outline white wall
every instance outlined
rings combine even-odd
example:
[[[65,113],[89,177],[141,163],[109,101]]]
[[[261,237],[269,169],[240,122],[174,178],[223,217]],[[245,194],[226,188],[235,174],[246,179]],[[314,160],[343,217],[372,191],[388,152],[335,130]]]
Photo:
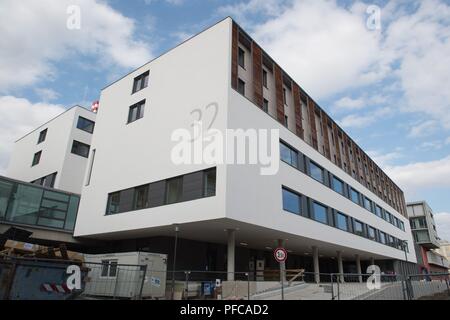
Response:
[[[274,176],[260,176],[258,165],[236,165],[227,167],[227,202],[226,207],[227,217],[238,220],[296,235],[360,250],[398,259],[404,259],[404,252],[373,241],[319,223],[287,212],[282,210],[282,184],[302,194],[327,205],[393,236],[402,239],[408,239],[410,252],[408,257],[409,261],[416,261],[412,237],[408,220],[401,215],[374,194],[356,182],[343,171],[291,132],[282,126],[234,90],[230,89],[230,101],[228,113],[228,128],[254,128],[279,129],[281,138],[358,191],[365,195],[404,222],[406,231],[404,232],[359,206],[344,197],[299,171],[280,161],[280,172]],[[279,156],[279,149],[275,151]]]
[[[96,126],[92,147],[96,152],[90,184],[84,187],[74,235],[79,236],[143,229],[171,224],[219,218],[224,216],[225,190],[225,166],[221,165],[217,166],[217,177],[216,196],[197,200],[113,215],[105,216],[108,193],[129,188],[212,167],[211,165],[175,165],[170,158],[172,147],[176,144],[170,140],[172,132],[179,128],[189,129],[197,116],[190,113],[197,108],[203,110],[204,120],[208,125],[212,116],[212,109],[205,110],[206,106],[212,102],[218,102],[218,114],[212,128],[225,129],[227,113],[226,108],[230,83],[231,57],[231,19],[226,19],[140,68],[104,89],[101,94]],[[126,125],[129,107],[145,98],[146,102],[144,118]],[[150,70],[148,87],[134,94],[131,94],[134,77]]]
[[[76,128],[77,122],[80,115],[88,119],[95,121],[95,114],[79,106],[74,106],[48,122],[42,125],[23,137],[16,141],[6,174],[6,176],[23,181],[30,182],[50,174],[57,172],[54,188],[80,194],[82,185],[82,179],[84,175],[87,159],[71,153],[72,142],[74,139],[89,145],[93,135]],[[42,151],[39,164],[31,167],[34,155],[37,151]],[[47,134],[44,142],[37,144],[40,132],[47,129]]]

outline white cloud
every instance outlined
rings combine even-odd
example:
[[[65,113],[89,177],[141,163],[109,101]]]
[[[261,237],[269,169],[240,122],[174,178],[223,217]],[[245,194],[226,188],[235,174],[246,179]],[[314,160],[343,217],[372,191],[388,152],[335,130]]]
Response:
[[[405,194],[410,196],[410,198],[414,198],[419,191],[434,188],[450,187],[450,156],[437,160],[425,162],[420,162],[397,166],[385,166],[384,169],[387,174],[405,191]]]
[[[450,241],[450,213],[446,212],[442,212],[434,215],[435,220],[437,229],[438,235],[440,238],[445,240]]]
[[[409,132],[408,136],[413,138],[422,137],[430,135],[435,132],[438,128],[438,122],[434,120],[428,120],[418,124],[413,124],[412,127]]]
[[[363,115],[351,114],[338,121],[339,125],[344,128],[361,128],[366,127],[376,122],[379,118],[392,115],[392,108],[385,107]]]
[[[354,99],[349,97],[345,97],[343,98],[342,98],[335,103],[335,106],[340,109],[351,110],[355,110],[363,108],[365,106],[365,102],[362,98]]]
[[[445,144],[448,145],[450,144],[450,137],[449,137],[445,140]]]
[[[119,13],[102,0],[58,0],[26,1],[4,0],[0,2],[0,32],[1,36],[0,49],[0,91],[5,92],[32,84],[42,79],[51,79],[55,77],[54,63],[66,59],[76,56],[95,57],[97,67],[117,66],[125,68],[137,67],[149,60],[152,55],[151,47],[135,38],[135,21]],[[67,25],[67,20],[70,16],[67,12],[68,5],[78,5],[80,9],[81,29],[68,30]]]
[[[0,174],[4,174],[14,142],[19,138],[64,111],[64,107],[60,105],[41,103],[32,103],[26,99],[18,98],[11,96],[0,96]]]
[[[397,160],[403,157],[403,155],[401,152],[397,151],[385,153],[382,153],[378,151],[374,151],[372,150],[367,152],[367,153],[373,161],[374,160],[377,165],[381,167],[384,167],[390,164],[391,164],[392,161]]]
[[[60,95],[55,91],[53,89],[47,88],[38,88],[34,89],[35,93],[45,102],[46,102],[57,99]]]

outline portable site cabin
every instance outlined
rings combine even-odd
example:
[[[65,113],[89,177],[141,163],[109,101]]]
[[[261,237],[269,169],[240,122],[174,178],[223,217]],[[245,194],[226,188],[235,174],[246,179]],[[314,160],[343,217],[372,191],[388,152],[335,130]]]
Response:
[[[128,252],[126,253],[113,253],[107,254],[85,255],[85,266],[89,269],[85,286],[84,295],[93,296],[120,298],[128,298],[132,299],[141,297],[146,298],[161,298],[165,297],[165,293],[167,272],[167,255],[154,253],[140,252]]]

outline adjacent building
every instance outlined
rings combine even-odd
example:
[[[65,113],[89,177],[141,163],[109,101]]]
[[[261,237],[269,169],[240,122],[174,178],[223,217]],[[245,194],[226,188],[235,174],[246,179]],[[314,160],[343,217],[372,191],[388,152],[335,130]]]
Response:
[[[433,212],[429,205],[424,201],[420,201],[418,202],[412,202],[407,204],[407,209],[413,236],[415,243],[415,248],[418,261],[418,265],[420,273],[432,273],[447,272],[449,267],[449,262],[445,256],[437,250],[441,247],[440,240],[438,236],[435,222]]]
[[[301,268],[315,272],[319,282],[319,272],[365,272],[365,266],[376,263],[386,272],[400,272],[399,262],[417,263],[413,240],[402,191],[305,91],[241,28],[232,19],[227,18],[125,76],[102,90],[88,161],[74,236],[83,239],[106,240],[108,245],[100,249],[104,252],[145,250],[169,254],[169,266],[173,257],[175,234],[178,239],[177,269],[227,271],[230,279],[233,271],[277,269],[272,252],[278,245],[287,248],[289,256],[284,267],[292,269]],[[260,175],[263,165],[195,162],[180,165],[173,161],[174,133],[180,129],[191,130],[195,120],[202,120],[206,127],[224,133],[228,130],[278,130],[279,137],[272,151],[281,162],[275,175]],[[195,138],[190,142],[194,148]]]
[[[79,106],[74,106],[16,141],[14,147],[6,173],[6,176],[19,180],[43,186],[62,190],[73,193],[80,194],[84,180],[88,159],[91,141],[95,125],[95,113]]]
[[[435,251],[447,259],[447,261],[450,261],[450,242],[446,240],[440,240],[439,243],[440,248]],[[449,268],[450,270],[450,265]]]

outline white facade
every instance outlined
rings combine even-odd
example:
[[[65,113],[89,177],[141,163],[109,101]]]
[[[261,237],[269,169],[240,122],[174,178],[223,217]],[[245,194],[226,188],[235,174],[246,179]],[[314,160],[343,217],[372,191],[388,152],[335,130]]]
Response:
[[[27,182],[31,182],[56,173],[56,175],[53,187],[59,189],[70,192],[80,194],[81,191],[88,159],[85,157],[71,153],[74,140],[85,144],[90,145],[93,134],[77,128],[79,116],[94,122],[96,114],[80,106],[74,106],[48,122],[42,125],[16,141],[14,147],[6,174],[6,176],[19,180]],[[41,152],[39,163],[33,165],[34,154]],[[47,129],[44,141],[39,142],[40,133]]]
[[[416,262],[410,227],[407,219],[287,129],[231,88],[231,49],[232,20],[228,18],[115,82],[102,91],[95,132],[91,149],[96,151],[89,185],[84,186],[74,236],[104,239],[128,239],[157,236],[174,236],[174,224],[179,225],[183,238],[216,243],[227,243],[227,234],[224,230],[234,229],[235,243],[244,243],[252,248],[266,250],[275,246],[278,240],[284,242],[287,248],[300,255],[312,253],[312,247],[318,247],[320,255],[331,257],[339,256],[352,261],[357,254],[362,259],[404,259],[404,251],[283,211],[281,186],[285,186],[402,240],[407,240],[409,249],[408,262]],[[212,103],[218,104],[218,113],[211,127],[223,132],[227,129],[279,129],[281,138],[356,190],[369,197],[404,223],[404,232],[299,171],[280,161],[280,170],[275,176],[262,176],[258,165],[216,164],[216,196],[111,215],[106,215],[108,197],[110,193],[209,168],[212,165],[175,165],[170,158],[174,143],[171,138],[173,131],[180,128],[189,129],[198,116],[196,109],[200,109],[204,123],[209,124],[214,117],[213,108],[207,108]],[[127,125],[129,107],[146,98],[144,117]],[[131,95],[134,78],[149,70],[149,86]],[[273,113],[273,101],[269,105],[269,113]],[[287,101],[288,107],[292,109],[293,101]],[[240,71],[243,77],[252,73]],[[287,112],[290,122],[295,118]],[[279,155],[279,149],[271,151]]]

